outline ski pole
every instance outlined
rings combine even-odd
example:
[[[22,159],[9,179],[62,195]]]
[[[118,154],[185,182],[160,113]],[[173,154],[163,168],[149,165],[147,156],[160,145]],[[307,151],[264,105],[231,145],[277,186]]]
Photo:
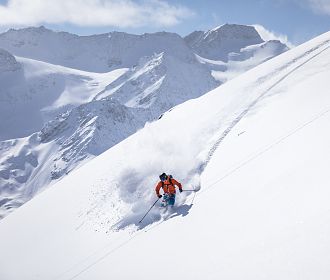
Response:
[[[143,220],[151,210],[158,201],[160,198],[158,198],[153,204],[150,208],[142,218],[139,222],[140,224]]]
[[[196,190],[181,190],[184,192],[185,191],[189,191],[196,192]]]

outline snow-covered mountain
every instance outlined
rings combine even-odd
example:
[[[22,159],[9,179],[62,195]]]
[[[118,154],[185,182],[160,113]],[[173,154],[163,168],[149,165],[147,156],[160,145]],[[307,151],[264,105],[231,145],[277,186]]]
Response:
[[[1,85],[0,94],[0,116],[1,120],[0,129],[0,140],[4,140],[24,137],[40,130],[47,121],[51,120],[59,114],[77,106],[83,104],[92,100],[96,94],[105,89],[106,86],[124,73],[128,69],[119,69],[108,73],[102,74],[88,72],[67,68],[25,58],[15,57],[7,51],[1,50],[0,53],[1,60],[7,63],[1,63],[0,74]]]
[[[192,53],[190,57],[183,53],[180,60],[171,55],[161,54],[141,58],[137,64],[129,69],[118,69],[108,73],[101,74],[72,69],[24,58],[17,58],[21,66],[17,71],[21,78],[13,80],[13,87],[4,88],[1,93],[5,98],[0,101],[2,122],[1,136],[3,140],[0,146],[0,190],[1,195],[0,216],[4,216],[33,197],[37,193],[85,162],[116,144],[143,127],[146,122],[156,119],[163,113],[178,104],[201,95],[219,85],[211,76],[207,68],[200,64]],[[16,60],[6,52],[13,65]]]
[[[206,58],[214,60],[219,60],[227,62],[229,54],[233,52],[239,52],[243,48],[248,46],[253,45],[259,44],[264,42],[257,31],[253,26],[240,25],[234,24],[225,24],[205,32],[201,31],[196,31],[192,33],[185,37],[185,40],[190,47],[199,55]]]
[[[327,88],[330,71],[330,36],[329,32],[264,63],[217,88],[201,97],[177,106],[157,121],[149,124],[133,135],[87,163],[24,205],[0,222],[1,239],[0,274],[2,279],[129,279],[169,279],[168,267],[163,271],[161,261],[175,258],[178,262],[170,267],[170,274],[181,279],[328,279],[330,274],[329,265],[329,194],[330,134],[328,129],[330,118],[330,96]],[[156,199],[154,189],[158,175],[165,170],[183,183],[185,190],[196,189],[197,193],[184,192],[178,195],[175,207],[164,214],[157,203],[141,224],[139,220]]]
[[[143,127],[146,123],[157,119],[165,112],[189,99],[196,98],[215,88],[223,81],[240,73],[286,49],[276,49],[277,43],[267,42],[239,49],[240,60],[229,60],[219,74],[214,68],[225,62],[208,60],[195,54],[193,49],[177,34],[162,32],[152,34],[134,35],[115,32],[91,36],[79,36],[63,32],[55,32],[41,27],[12,30],[0,35],[0,46],[8,50],[1,50],[2,67],[0,71],[0,77],[4,82],[0,92],[0,116],[2,120],[0,132],[0,191],[1,198],[0,216],[4,216],[73,170],[131,135]],[[242,31],[240,35],[235,33],[236,39],[240,36],[244,39],[247,35]],[[232,51],[237,50],[234,43]],[[215,44],[214,48],[220,47]]]
[[[16,60],[14,56],[13,56],[8,52],[2,49],[0,49],[0,70],[2,81],[1,79],[1,84],[5,83],[7,79],[11,81],[12,80],[10,76],[8,75],[14,75],[19,71],[21,70],[21,66]],[[6,74],[10,77],[5,76]]]
[[[151,114],[150,119],[154,119],[160,116],[160,114],[181,103],[192,98],[196,98],[209,91],[219,85],[211,75],[207,68],[202,64],[193,56],[187,60],[183,58],[180,60],[172,55],[163,52],[149,57],[143,57],[136,66],[132,68],[110,85],[95,98],[97,99],[110,97],[129,107],[149,109]]]
[[[265,61],[282,53],[289,49],[285,44],[277,40],[264,41],[254,27],[250,26],[233,24],[225,24],[205,32],[201,31],[195,31],[184,38],[187,44],[194,50],[200,62],[208,66],[211,71],[214,78],[222,83],[227,81]]]
[[[81,105],[67,112],[60,115],[55,119],[47,123],[40,132],[35,133],[28,137],[0,142],[0,149],[1,155],[0,166],[1,200],[0,204],[1,208],[0,215],[4,216],[30,199],[37,193],[44,189],[57,180],[85,162],[123,140],[145,124],[145,112],[138,109],[125,107],[114,100],[100,100]]]
[[[152,54],[164,52],[174,55],[174,57],[187,55],[187,59],[191,59],[192,54],[182,38],[175,33],[161,32],[149,34],[137,35],[129,34],[121,32],[113,32],[104,34],[87,36],[80,36],[64,32],[55,32],[44,27],[35,28],[32,27],[18,30],[12,29],[0,35],[0,47],[7,50],[15,55],[51,63],[81,70],[92,72],[108,72],[115,69],[130,67],[138,63],[141,57],[154,55]]]

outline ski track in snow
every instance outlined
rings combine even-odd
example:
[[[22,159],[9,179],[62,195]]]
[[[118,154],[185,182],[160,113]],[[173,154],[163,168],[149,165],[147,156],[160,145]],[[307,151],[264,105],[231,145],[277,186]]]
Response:
[[[217,140],[210,150],[206,160],[201,165],[198,169],[198,173],[201,174],[204,170],[212,158],[213,155],[221,143],[232,130],[249,111],[260,101],[274,88],[284,80],[290,75],[310,61],[325,51],[330,48],[329,44],[330,40],[328,40],[313,48],[300,56],[299,56],[285,65],[276,69],[274,72],[258,79],[257,84],[261,84],[271,79],[276,78],[276,75],[280,74],[284,71],[288,69],[289,72],[285,73],[280,77],[268,88],[260,94],[260,96],[249,105],[234,119]],[[299,64],[290,70],[288,68],[294,64],[299,62]],[[300,60],[306,57],[308,59],[300,63]],[[326,46],[325,48],[321,47]],[[321,50],[318,49],[322,48]]]
[[[77,278],[83,274],[91,268],[99,263],[123,247],[127,245],[141,234],[154,230],[170,219],[175,217],[180,216],[180,212],[170,212],[163,215],[161,220],[157,222],[153,222],[144,226],[139,230],[132,233],[129,238],[123,238],[116,247],[107,250],[107,247],[111,247],[112,242],[105,246],[102,251],[106,251],[104,252],[96,251],[91,254],[76,264],[72,267],[62,273],[52,280],[57,280],[62,279],[63,276],[72,274],[73,271],[74,273],[70,278],[64,278],[67,280],[72,280]],[[330,112],[330,109],[323,112],[316,116],[311,120],[298,127],[288,134],[282,137],[277,141],[267,147],[261,151],[257,152],[254,156],[245,161],[235,168],[223,176],[215,182],[207,186],[204,186],[199,195],[210,189],[212,187],[244,166],[257,158],[261,155],[273,148],[274,146],[279,144],[286,139]],[[183,206],[188,208],[187,215],[190,209],[193,205],[193,202],[196,196],[196,191],[192,198],[186,200],[186,203],[190,203],[190,205],[184,204]],[[76,270],[79,272],[74,272]]]

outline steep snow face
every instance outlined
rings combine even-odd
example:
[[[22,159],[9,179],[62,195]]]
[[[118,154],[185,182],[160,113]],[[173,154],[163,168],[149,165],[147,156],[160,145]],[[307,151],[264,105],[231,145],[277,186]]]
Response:
[[[127,137],[135,132],[145,124],[146,119],[145,112],[137,109],[129,108],[111,99],[107,100],[93,101],[82,105],[70,111],[59,116],[54,120],[46,124],[39,134],[40,142],[45,143],[55,141],[59,146],[58,151],[53,160],[53,168],[51,172],[51,179],[57,179],[74,169],[78,163],[89,157],[98,155],[123,140]]]
[[[208,67],[212,72],[214,78],[221,83],[225,83],[226,81],[230,80],[260,64],[288,50],[287,46],[279,41],[273,40],[263,43],[249,46],[241,49],[239,53],[230,53],[228,57],[229,59],[227,63],[223,63],[220,61],[214,61],[210,60],[200,57],[197,58]]]
[[[131,69],[118,79],[107,87],[105,91],[101,92],[95,99],[110,97],[129,107],[149,109],[151,119],[159,117],[162,113],[179,104],[189,99],[198,97],[219,85],[210,74],[209,68],[202,66],[194,56],[190,61],[180,60],[173,56],[163,52],[149,57],[144,57],[140,59],[139,64]]]
[[[0,270],[2,278],[10,280],[23,279],[152,279],[168,279],[168,273],[160,273],[158,252],[154,249],[158,247],[164,260],[173,258],[173,253],[181,263],[198,259],[198,265],[190,265],[188,270],[180,265],[171,265],[171,273],[181,279],[294,279],[328,279],[329,275],[329,192],[330,179],[328,170],[330,155],[329,144],[330,98],[327,87],[330,70],[330,32],[270,60],[197,99],[188,101],[165,114],[160,120],[150,124],[138,132],[83,166],[0,222],[1,240]],[[185,189],[200,189],[195,198],[187,192],[177,195],[177,205],[168,213],[161,214],[157,204],[142,223],[138,222],[155,200],[154,188],[158,174],[166,171],[182,182]]]
[[[226,24],[206,32],[196,31],[185,37],[185,40],[190,47],[199,55],[208,59],[216,60],[220,60],[225,62],[228,61],[228,57],[229,53],[234,52],[239,52],[241,48],[251,45],[259,44],[263,42],[263,41],[259,34],[253,26],[249,26],[233,24]]]
[[[0,116],[1,120],[0,127],[0,140],[5,140],[17,138],[26,137],[38,131],[43,127],[44,123],[53,118],[57,115],[73,107],[92,100],[95,95],[106,87],[110,83],[126,71],[126,69],[121,69],[105,74],[98,74],[70,69],[24,58],[15,58],[7,52],[2,51],[0,57],[3,62],[1,65],[0,76],[1,85],[0,92]]]
[[[30,199],[40,191],[53,184],[59,179],[95,156],[100,154],[135,132],[145,124],[146,118],[146,113],[140,110],[124,106],[113,100],[102,100],[89,102],[60,115],[46,124],[40,132],[25,138],[0,142],[0,193],[1,197],[0,206],[0,217],[3,217]]]
[[[101,126],[93,127],[99,122],[105,122],[105,118],[109,118],[109,113],[104,113],[94,102],[89,106],[96,106],[93,117],[98,120],[93,122],[90,117],[91,113],[84,115],[79,108],[74,110],[77,106],[91,102],[95,95],[101,91],[110,83],[124,73],[128,69],[120,69],[104,74],[100,74],[81,71],[23,58],[16,58],[7,51],[0,50],[0,86],[0,191],[1,198],[0,207],[0,217],[3,217],[30,199],[39,191],[52,184],[62,175],[66,174],[89,158],[95,155],[95,151],[101,152],[122,140],[142,126],[141,119],[132,120],[132,116],[124,125],[122,121],[115,125],[113,124],[119,117],[114,114],[110,116],[113,122],[109,121],[104,127],[107,137],[102,134],[103,139],[99,141],[96,132]],[[53,131],[53,138],[46,140],[46,133],[56,124],[67,132],[60,134]],[[74,116],[77,109],[80,113],[80,118],[70,117],[75,121],[62,121],[64,115],[71,111]],[[118,104],[111,106],[121,108]],[[71,148],[70,153],[65,149]],[[95,143],[93,149],[91,142]],[[39,138],[37,134],[41,130]],[[121,130],[117,127],[122,125]]]
[[[43,27],[37,28],[30,28],[15,30],[11,30],[0,35],[0,47],[4,48],[16,55],[52,63],[72,68],[93,72],[108,72],[115,69],[122,68],[131,67],[138,63],[139,59],[144,56],[148,56],[165,51],[165,52],[170,53],[175,57],[180,57],[190,61],[192,55],[182,38],[177,34],[162,32],[150,34],[136,35],[128,34],[120,32],[114,32],[106,34],[87,36],[79,36],[63,32],[54,32]]]
[[[0,203],[0,217],[2,218],[12,211],[26,202],[28,197],[31,197],[31,193],[33,193],[39,185],[45,184],[50,181],[44,179],[50,176],[46,173],[41,176],[42,171],[47,170],[47,164],[51,163],[50,155],[54,145],[50,143],[41,146],[37,134],[35,134],[29,137],[4,141],[0,142],[0,194],[1,198]],[[29,178],[35,178],[32,180]],[[38,177],[38,172],[40,173]]]
[[[241,49],[239,53],[230,53],[229,56],[229,60],[234,61],[244,61],[249,59],[253,57],[258,57],[258,64],[260,64],[265,61],[286,51],[289,49],[286,45],[277,40],[272,40],[256,45],[251,45]]]

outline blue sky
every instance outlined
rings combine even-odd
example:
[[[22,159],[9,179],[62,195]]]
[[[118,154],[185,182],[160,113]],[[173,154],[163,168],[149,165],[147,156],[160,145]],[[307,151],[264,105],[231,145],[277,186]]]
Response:
[[[0,0],[0,32],[12,27],[35,26],[43,25],[52,29],[61,30],[83,35],[108,32],[115,30],[138,34],[146,32],[165,31],[176,32],[184,36],[195,30],[207,30],[224,23],[253,24],[260,24],[273,33],[279,35],[286,35],[292,44],[299,44],[320,34],[330,30],[330,0],[207,0],[201,1],[195,0],[70,0]]]

